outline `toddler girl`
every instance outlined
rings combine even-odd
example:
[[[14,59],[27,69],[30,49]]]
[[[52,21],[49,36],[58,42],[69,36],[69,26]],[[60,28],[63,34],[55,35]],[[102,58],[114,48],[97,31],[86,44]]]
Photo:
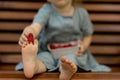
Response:
[[[32,76],[35,74],[42,73],[48,71],[54,71],[58,69],[60,72],[59,80],[70,80],[76,71],[93,71],[91,72],[100,71],[110,71],[110,68],[107,67],[103,65],[98,64],[93,57],[88,49],[92,39],[93,30],[93,26],[90,20],[87,12],[84,8],[76,6],[73,5],[74,0],[48,0],[49,3],[44,4],[42,8],[40,8],[38,12],[34,18],[33,23],[25,28],[19,40],[19,45],[21,45],[22,49],[22,62],[20,63],[16,66],[16,70],[19,70],[23,68],[25,76],[28,78],[34,77]],[[47,45],[50,44],[68,44],[70,43],[73,42],[76,44],[80,45],[80,47],[77,53],[75,54],[69,54],[59,57],[58,59],[54,58],[54,55],[48,50]],[[32,33],[35,39],[34,41],[34,45],[33,43],[28,43],[27,38],[27,37],[29,33]],[[41,37],[40,38],[40,39],[37,38]]]

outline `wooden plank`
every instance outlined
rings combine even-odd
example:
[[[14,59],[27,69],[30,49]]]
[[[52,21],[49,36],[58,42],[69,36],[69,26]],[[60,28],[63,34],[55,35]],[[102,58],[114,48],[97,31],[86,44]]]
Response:
[[[89,11],[102,12],[113,12],[111,13],[116,12],[120,12],[120,5],[118,4],[94,4],[90,3],[92,4],[87,3],[80,5],[85,8]]]
[[[0,9],[5,9],[10,10],[8,9],[19,10],[37,10],[45,3],[41,2],[30,2],[16,1],[0,1]]]
[[[112,72],[120,72],[120,66],[113,66],[112,68],[111,66]]]
[[[3,20],[32,20],[33,19],[35,14],[36,14],[36,12],[32,12],[26,11],[27,12],[23,11],[25,12],[19,11],[0,11],[0,19]],[[14,15],[14,16],[13,17],[13,15]]]
[[[103,64],[112,65],[117,65],[115,64],[120,65],[120,56],[95,56],[95,58],[99,63]]]
[[[120,14],[102,14],[98,13],[100,14],[91,13],[90,16],[91,20],[97,22],[120,22]]]
[[[90,49],[93,54],[99,54],[103,55],[101,54],[106,55],[104,54],[109,55],[111,54],[112,55],[120,55],[120,46],[107,46],[101,45],[103,46],[98,45],[94,46],[96,45],[92,46],[90,46]]]
[[[12,63],[8,64],[2,64],[1,62],[0,67],[0,71],[15,71],[15,68],[16,64],[10,64]]]
[[[21,47],[17,44],[0,44],[0,53],[5,53],[3,52],[8,53],[20,53],[21,51]]]
[[[21,31],[27,26],[31,24],[33,22],[29,23],[31,22],[0,22],[0,30],[9,31]]]
[[[113,65],[120,64],[120,56],[108,56],[110,57],[106,56],[95,56],[95,58],[98,62],[102,64]],[[23,61],[21,59],[21,55],[2,55],[1,58],[0,62],[3,63],[17,63]]]
[[[13,33],[0,33],[0,37],[1,35],[0,40],[0,41],[7,42],[18,42],[21,34]]]
[[[6,78],[10,78],[8,80],[12,78],[15,79],[20,79],[21,77],[21,79],[24,78],[25,78],[24,73],[22,71],[18,72],[19,71],[0,71],[0,78],[4,78],[2,79]],[[2,73],[3,73],[3,74],[2,75]],[[8,76],[5,76],[6,75]]]
[[[114,79],[115,80],[120,78],[120,73],[118,72],[114,73],[110,72],[110,73],[96,72],[90,72],[88,73],[75,73],[75,75],[73,75],[72,80],[94,80],[92,79],[96,80],[100,79],[105,80],[107,79],[112,80]],[[24,72],[19,71],[21,72],[12,71],[8,72],[10,71],[1,71],[0,74],[0,78],[4,78],[3,79],[7,77],[5,76],[8,75],[7,78],[11,79],[12,78],[23,78],[24,80],[25,77],[23,73]],[[38,80],[36,79],[49,80],[58,80],[59,74],[60,73],[41,73],[43,74],[39,74],[33,77],[32,79]]]
[[[120,39],[119,35],[93,35],[93,39],[92,42],[95,43],[100,43],[109,44],[107,43],[112,44],[120,44]]]
[[[113,32],[111,33],[116,32],[120,32],[120,24],[94,24],[94,28],[95,32]]]
[[[0,61],[2,63],[17,63],[22,61],[21,55],[2,55]]]

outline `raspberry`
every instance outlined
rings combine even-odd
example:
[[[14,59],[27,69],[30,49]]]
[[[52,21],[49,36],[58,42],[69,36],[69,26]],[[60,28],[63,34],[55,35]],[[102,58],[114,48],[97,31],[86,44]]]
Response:
[[[56,46],[54,44],[50,44],[50,48],[52,49],[56,49]]]
[[[66,44],[63,46],[64,48],[68,47],[72,47],[72,45],[70,44]]]
[[[63,48],[63,46],[59,44],[59,45],[56,46],[56,48]]]
[[[29,33],[29,35],[27,37],[29,44],[30,42],[34,43],[34,38],[32,33]]]

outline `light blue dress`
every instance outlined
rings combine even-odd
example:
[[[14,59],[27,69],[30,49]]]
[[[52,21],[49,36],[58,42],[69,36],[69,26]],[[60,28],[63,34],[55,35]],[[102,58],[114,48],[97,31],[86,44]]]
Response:
[[[54,71],[58,69],[60,65],[60,61],[59,59],[55,59],[54,57],[47,48],[47,44],[52,43],[70,42],[73,41],[81,40],[84,38],[82,37],[88,36],[93,34],[93,26],[89,18],[88,12],[83,8],[79,7],[75,7],[75,10],[73,15],[71,16],[63,16],[56,11],[51,5],[52,4],[44,4],[42,8],[40,8],[38,12],[35,16],[33,22],[34,23],[40,23],[42,26],[42,33],[41,31],[38,41],[39,39],[39,49],[37,58],[42,61],[46,66],[49,72],[50,71]],[[93,71],[91,72],[100,71],[108,72],[112,70],[108,67],[104,65],[101,65],[98,63],[96,61],[93,57],[88,49],[87,49],[82,56],[77,56],[73,54],[66,55],[67,58],[73,62],[78,66],[79,70],[80,71],[84,70],[85,71]],[[16,66],[16,70],[19,70],[23,68],[23,66],[22,62]]]

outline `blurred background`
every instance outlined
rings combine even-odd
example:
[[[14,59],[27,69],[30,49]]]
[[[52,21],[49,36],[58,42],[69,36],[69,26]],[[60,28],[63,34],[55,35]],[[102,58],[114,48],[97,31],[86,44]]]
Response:
[[[111,67],[113,72],[120,72],[120,0],[85,0],[79,1],[81,0],[76,0],[77,5],[78,5],[87,9],[89,13],[90,19],[91,19],[94,26],[94,33],[92,43],[90,47],[92,53],[95,57],[96,59],[99,63],[107,65]],[[0,0],[0,71],[13,71],[16,64],[21,61],[21,49],[19,45],[18,46],[18,42],[20,35],[25,27],[31,23],[35,14],[36,14],[38,10],[46,1],[44,0],[4,0]]]

